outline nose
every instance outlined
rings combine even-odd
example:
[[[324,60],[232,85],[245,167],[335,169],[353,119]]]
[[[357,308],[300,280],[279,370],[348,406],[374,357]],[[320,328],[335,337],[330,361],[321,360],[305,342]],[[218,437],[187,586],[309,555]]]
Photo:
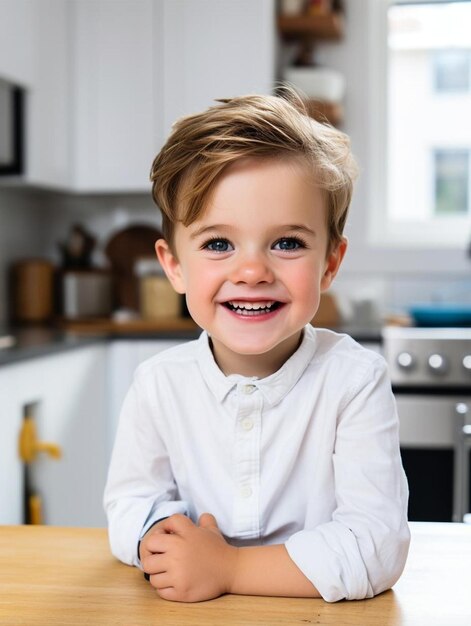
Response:
[[[272,283],[275,279],[273,271],[269,261],[263,253],[253,252],[239,255],[234,260],[234,265],[230,274],[230,279],[234,284],[239,283],[244,283],[250,285],[255,285],[261,283]]]

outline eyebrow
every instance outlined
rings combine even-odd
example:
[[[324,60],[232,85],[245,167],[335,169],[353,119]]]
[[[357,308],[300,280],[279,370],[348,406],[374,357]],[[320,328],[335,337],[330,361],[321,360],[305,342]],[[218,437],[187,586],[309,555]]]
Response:
[[[317,232],[308,227],[301,224],[292,224],[294,225],[289,225],[282,227],[289,231],[295,231],[303,233],[314,236],[317,236]]]
[[[206,233],[214,231],[223,231],[232,230],[232,227],[224,224],[211,224],[213,225],[203,226],[192,233],[190,236],[191,239],[195,239]],[[313,236],[317,236],[317,233],[313,230],[304,225],[300,224],[292,224],[290,225],[283,225],[276,229],[281,231],[298,232]]]
[[[197,238],[202,235],[208,232],[215,231],[227,230],[229,228],[227,225],[221,224],[214,224],[210,225],[201,227],[195,231],[190,235],[190,238],[193,239]]]

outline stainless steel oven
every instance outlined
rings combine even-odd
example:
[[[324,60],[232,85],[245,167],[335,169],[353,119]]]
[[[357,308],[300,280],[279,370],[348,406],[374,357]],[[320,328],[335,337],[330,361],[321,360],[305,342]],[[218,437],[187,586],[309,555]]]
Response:
[[[401,454],[410,489],[409,516],[410,521],[470,521],[471,497],[470,463],[471,447],[471,328],[460,329],[412,328],[387,327],[383,332],[384,353],[388,364],[399,413]]]

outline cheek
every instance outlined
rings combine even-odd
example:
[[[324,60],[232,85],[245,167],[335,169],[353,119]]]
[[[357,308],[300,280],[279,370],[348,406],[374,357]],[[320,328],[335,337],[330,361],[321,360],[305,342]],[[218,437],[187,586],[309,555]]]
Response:
[[[187,277],[189,286],[199,291],[206,292],[221,279],[221,268],[218,268],[218,263],[209,263],[205,260],[199,259],[191,263],[188,270]]]
[[[186,292],[187,301],[197,307],[203,304],[214,297],[221,284],[221,269],[217,263],[209,263],[202,259],[194,259],[187,267],[187,271],[185,272]]]
[[[320,269],[312,263],[304,263],[294,264],[289,269],[285,276],[285,281],[289,288],[298,291],[304,291],[306,290],[310,292],[318,290],[318,286],[321,278]]]

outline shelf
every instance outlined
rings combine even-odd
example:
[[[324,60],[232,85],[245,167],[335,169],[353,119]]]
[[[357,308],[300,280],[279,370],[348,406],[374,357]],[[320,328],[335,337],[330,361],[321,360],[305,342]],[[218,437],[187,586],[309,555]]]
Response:
[[[309,115],[318,121],[323,122],[327,121],[334,126],[337,126],[341,124],[343,120],[343,108],[341,104],[337,103],[333,103],[314,100],[309,100],[305,103]]]
[[[159,333],[172,332],[196,332],[200,329],[191,318],[165,318],[152,320],[146,319],[138,319],[120,322],[107,318],[93,318],[73,321],[63,321],[59,323],[59,327],[63,330],[79,334],[106,334],[119,335]]]
[[[278,30],[283,37],[290,38],[310,38],[334,40],[338,40],[342,38],[344,33],[344,21],[343,14],[339,13],[329,13],[324,15],[314,15],[304,14],[292,16],[282,15],[278,16]]]

